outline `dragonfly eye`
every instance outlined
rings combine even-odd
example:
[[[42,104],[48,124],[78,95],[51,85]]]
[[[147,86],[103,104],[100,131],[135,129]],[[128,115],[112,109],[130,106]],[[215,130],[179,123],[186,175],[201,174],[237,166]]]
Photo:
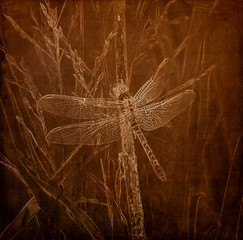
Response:
[[[125,84],[121,83],[118,83],[118,85],[117,83],[113,89],[113,94],[116,95],[114,96],[118,98],[122,95],[123,95],[128,92],[128,88]]]

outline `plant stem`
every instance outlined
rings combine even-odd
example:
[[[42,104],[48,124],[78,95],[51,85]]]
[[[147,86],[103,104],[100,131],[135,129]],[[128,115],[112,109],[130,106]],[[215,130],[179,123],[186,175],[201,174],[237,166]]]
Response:
[[[120,123],[121,131],[121,135],[122,153],[118,156],[122,158],[121,159],[124,171],[124,177],[125,181],[127,198],[128,210],[130,219],[131,233],[131,238],[135,240],[140,239],[146,239],[146,236],[144,226],[144,216],[141,198],[139,183],[138,171],[137,164],[137,158],[135,152],[132,129],[128,127],[129,125],[129,121],[130,120],[126,119]],[[116,70],[116,79],[118,83],[125,82],[128,86],[128,70],[127,59],[126,36],[126,29],[125,6],[125,0],[116,0],[114,3],[114,26],[116,35],[115,40],[115,48]]]
[[[126,28],[125,7],[125,0],[116,0],[114,3],[114,27],[116,35],[115,40],[115,49],[116,69],[116,80],[119,82],[124,81],[127,85],[128,83],[128,72],[127,57],[126,36]]]

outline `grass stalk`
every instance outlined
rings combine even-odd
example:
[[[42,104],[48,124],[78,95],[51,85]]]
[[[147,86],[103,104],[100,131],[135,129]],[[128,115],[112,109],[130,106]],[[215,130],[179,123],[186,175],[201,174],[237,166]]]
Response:
[[[218,238],[219,232],[219,230],[221,226],[221,219],[223,214],[225,202],[228,189],[229,182],[231,177],[232,169],[234,165],[235,161],[235,156],[237,152],[239,144],[241,137],[242,136],[239,136],[235,147],[234,150],[233,154],[231,156],[231,162],[227,177],[227,178],[224,191],[223,198],[219,215],[218,222],[215,235],[215,240],[219,239]]]
[[[129,124],[128,119],[120,123],[121,131],[122,158],[121,158],[123,166],[124,172],[124,177],[127,193],[127,202],[130,219],[131,233],[131,237],[133,240],[146,239],[144,224],[144,216],[140,190],[137,163],[137,158],[135,152],[132,129],[128,129]],[[116,36],[115,39],[115,48],[116,70],[116,77],[117,83],[123,83],[129,84],[128,73],[127,57],[126,34],[126,27],[125,4],[126,4],[124,0],[116,0],[114,7],[114,24]]]
[[[239,212],[237,221],[237,225],[235,237],[235,240],[238,240],[239,238],[238,234],[239,236],[240,225],[242,212],[243,198],[243,197],[242,195],[241,202]]]

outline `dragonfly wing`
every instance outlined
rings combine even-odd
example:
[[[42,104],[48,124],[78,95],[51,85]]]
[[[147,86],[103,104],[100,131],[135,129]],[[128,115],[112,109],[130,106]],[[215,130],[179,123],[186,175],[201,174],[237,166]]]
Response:
[[[183,92],[163,101],[145,106],[138,109],[138,121],[141,128],[148,131],[164,126],[166,124],[175,117],[182,112],[194,101],[196,94],[191,90],[187,90]]]
[[[50,94],[46,95],[39,99],[38,103],[38,107],[45,111],[61,116],[64,116],[76,119],[93,119],[110,116],[110,115],[118,113],[119,103],[112,100],[113,99],[93,98],[81,98],[72,96],[62,95]]]
[[[107,120],[99,121],[93,122],[95,121],[90,121],[86,122],[73,124],[62,126],[55,128],[48,133],[46,138],[48,142],[67,145],[74,145],[78,144],[91,145],[100,145],[110,143],[116,141],[120,138],[120,128],[119,121],[114,119],[109,119]]]
[[[156,99],[163,91],[168,81],[169,71],[169,60],[167,57],[158,67],[155,75],[146,82],[138,91],[135,95],[134,97],[137,106],[143,106]]]

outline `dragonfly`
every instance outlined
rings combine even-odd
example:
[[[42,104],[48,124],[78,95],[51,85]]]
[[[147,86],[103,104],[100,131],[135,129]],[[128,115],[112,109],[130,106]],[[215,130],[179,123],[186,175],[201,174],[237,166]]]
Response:
[[[83,98],[75,96],[52,94],[45,95],[39,99],[37,106],[40,109],[55,115],[68,117],[79,121],[76,123],[60,126],[53,129],[47,134],[46,139],[50,143],[69,145],[76,145],[80,144],[87,145],[98,145],[107,144],[120,140],[122,131],[121,126],[122,121],[128,120],[129,124],[127,128],[133,132],[133,136],[139,140],[155,173],[159,179],[163,182],[167,180],[165,172],[147,141],[143,131],[151,131],[166,125],[175,117],[191,105],[195,98],[196,94],[191,90],[185,90],[161,101],[154,101],[160,96],[168,82],[169,75],[167,69],[168,69],[169,59],[164,59],[157,69],[155,75],[150,78],[137,92],[133,97],[129,93],[128,87],[122,82],[116,84],[113,90],[113,98]]]

